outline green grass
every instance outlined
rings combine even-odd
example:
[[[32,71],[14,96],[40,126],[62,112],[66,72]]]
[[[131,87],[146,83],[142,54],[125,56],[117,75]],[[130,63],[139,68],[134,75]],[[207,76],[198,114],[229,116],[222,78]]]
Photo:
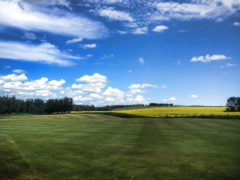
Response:
[[[14,115],[0,116],[0,179],[104,179],[205,179],[240,179],[240,120],[176,118],[124,118],[95,114],[71,114],[69,115]]]
[[[135,108],[125,109],[120,110],[104,111],[74,111],[71,113],[90,113],[101,114],[120,115],[124,116],[124,115],[140,117],[192,117],[210,117],[221,118],[240,118],[240,112],[225,112],[226,108],[227,107],[144,107],[140,108],[139,107]]]

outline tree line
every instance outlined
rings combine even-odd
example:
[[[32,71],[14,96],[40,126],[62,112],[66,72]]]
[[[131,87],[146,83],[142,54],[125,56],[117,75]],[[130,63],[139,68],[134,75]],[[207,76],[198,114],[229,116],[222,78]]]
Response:
[[[173,105],[174,104],[164,103],[149,103],[149,105],[140,104],[124,105],[110,105],[98,107],[96,107],[93,105],[73,105],[73,111],[108,111],[120,108],[137,107],[153,106],[166,107],[172,107]]]
[[[153,106],[164,107],[171,107],[174,105],[171,103],[150,103],[149,106]]]
[[[70,113],[71,110],[72,112],[73,104],[73,99],[71,98],[65,97],[61,99],[48,99],[47,101],[43,101],[43,100],[38,98],[34,99],[29,98],[25,100],[16,99],[15,95],[11,97],[7,96],[1,96],[0,99],[0,114],[4,114],[21,113],[41,114],[44,114],[49,113],[47,114],[56,113]]]
[[[134,104],[132,105],[109,105],[105,106],[97,107],[93,105],[73,105],[73,111],[108,111],[119,108],[135,107],[143,107],[146,105],[142,104]]]
[[[123,105],[110,105],[98,107],[96,107],[93,105],[79,105],[73,104],[73,100],[74,99],[65,97],[61,99],[48,99],[47,101],[43,101],[42,99],[37,98],[35,99],[29,98],[25,100],[18,99],[14,96],[11,97],[7,96],[0,96],[0,114],[24,113],[37,114],[41,114],[62,113],[70,113],[70,111],[108,111],[113,110],[119,108],[138,107],[151,106],[173,106],[173,104],[161,103],[151,103],[148,105],[141,104]]]

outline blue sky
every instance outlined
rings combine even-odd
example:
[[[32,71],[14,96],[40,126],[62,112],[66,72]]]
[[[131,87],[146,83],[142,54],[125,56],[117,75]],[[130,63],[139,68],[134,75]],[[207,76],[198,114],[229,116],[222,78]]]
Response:
[[[109,104],[130,104],[156,102],[161,103],[165,102],[181,105],[225,105],[227,97],[240,95],[240,0],[192,0],[180,1],[140,0],[133,1],[127,0],[85,0],[79,1],[69,0],[49,0],[45,1],[29,0],[0,0],[0,95],[14,95],[19,98],[60,98],[65,96],[73,97],[75,104],[93,104],[98,106]]]

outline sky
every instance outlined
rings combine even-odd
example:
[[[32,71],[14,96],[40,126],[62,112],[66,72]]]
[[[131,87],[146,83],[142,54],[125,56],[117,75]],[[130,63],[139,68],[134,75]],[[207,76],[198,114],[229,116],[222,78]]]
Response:
[[[0,0],[0,95],[15,96],[20,99],[35,98],[47,99],[52,98],[72,97],[75,104],[93,104],[97,106],[123,104],[172,103],[176,105],[225,105],[228,97],[240,95],[240,0],[184,0],[180,1],[154,0],[48,0],[41,1],[36,0]]]

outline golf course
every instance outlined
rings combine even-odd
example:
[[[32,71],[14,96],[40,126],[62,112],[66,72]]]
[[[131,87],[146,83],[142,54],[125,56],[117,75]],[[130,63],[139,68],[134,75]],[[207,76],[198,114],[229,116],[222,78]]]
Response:
[[[75,114],[32,115],[28,114],[0,115],[0,179],[44,179],[50,180],[71,179],[190,179],[240,179],[240,119],[194,118],[170,118],[158,117],[126,118],[103,114]]]

